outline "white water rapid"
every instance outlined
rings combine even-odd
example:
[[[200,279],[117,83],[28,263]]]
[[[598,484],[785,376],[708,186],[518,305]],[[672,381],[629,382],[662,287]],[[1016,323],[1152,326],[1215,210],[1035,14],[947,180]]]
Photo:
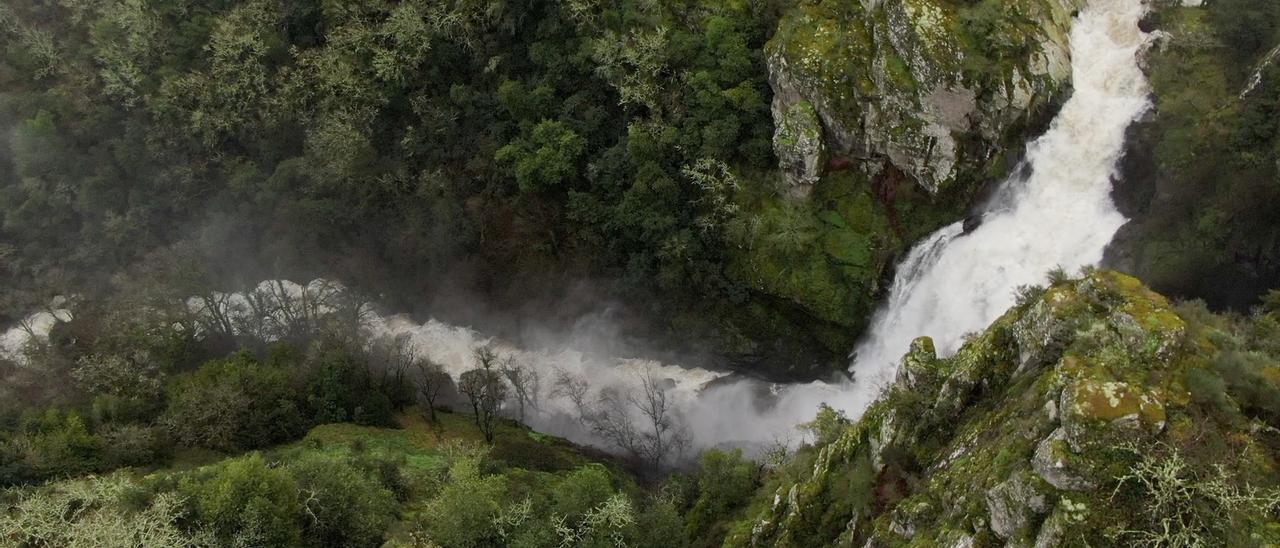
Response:
[[[1150,107],[1148,83],[1138,63],[1148,38],[1137,26],[1146,9],[1140,0],[1093,0],[1077,19],[1071,34],[1073,93],[1044,135],[1027,146],[1026,168],[1006,181],[985,209],[982,225],[965,235],[959,223],[941,229],[919,244],[900,266],[888,302],[876,318],[866,340],[856,350],[853,369],[855,384],[846,407],[859,412],[878,394],[878,386],[890,378],[913,337],[931,336],[940,355],[954,354],[966,333],[983,329],[1013,305],[1018,286],[1043,283],[1047,272],[1059,266],[1070,272],[1098,263],[1116,231],[1127,221],[1110,200],[1111,184],[1124,144],[1126,129]]]
[[[533,350],[500,345],[498,349],[541,371],[540,404],[527,419],[533,427],[584,442],[598,442],[575,416],[572,404],[556,395],[552,382],[558,374],[569,374],[588,382],[592,392],[634,389],[640,374],[657,377],[670,387],[675,406],[698,448],[724,444],[764,444],[798,439],[795,425],[811,419],[821,401],[858,417],[892,378],[912,338],[931,335],[940,354],[954,353],[966,333],[984,328],[1014,303],[1016,287],[1043,282],[1047,272],[1059,265],[1069,271],[1097,263],[1116,230],[1126,221],[1110,200],[1111,181],[1123,148],[1126,128],[1149,107],[1147,82],[1139,67],[1139,56],[1148,41],[1137,25],[1145,10],[1141,0],[1092,0],[1073,26],[1071,38],[1074,92],[1044,135],[1028,145],[1025,168],[1004,183],[984,212],[984,223],[966,235],[959,223],[943,228],[918,245],[901,264],[889,298],[854,357],[852,382],[762,386],[758,381],[724,381],[724,373],[661,364],[653,361],[604,357],[586,351],[594,346],[590,338],[567,335]],[[473,350],[497,342],[468,328],[450,326],[434,320],[419,324],[405,316],[373,316],[367,324],[372,336],[407,336],[421,353],[441,363],[455,377],[474,366]],[[257,287],[258,300],[282,311],[306,302],[302,315],[327,313],[323,296],[335,294],[334,285],[319,279],[306,286],[270,280]],[[276,319],[257,316],[245,293],[211,298],[236,325],[269,339],[285,327]],[[0,336],[0,356],[15,353],[33,334],[14,329]],[[49,332],[42,315],[35,336]],[[202,304],[193,300],[188,306],[199,314]],[[758,398],[760,392],[772,392],[773,398]],[[707,383],[723,379],[710,389]]]
[[[984,211],[984,222],[965,235],[960,223],[945,227],[918,244],[901,264],[888,301],[877,314],[868,335],[855,353],[852,382],[800,384],[768,387],[773,396],[762,410],[758,383],[744,381],[690,393],[699,383],[685,381],[715,376],[704,370],[663,367],[659,374],[671,379],[680,394],[679,407],[698,447],[726,443],[769,443],[797,438],[796,425],[811,419],[822,401],[857,418],[895,375],[899,360],[916,336],[932,336],[941,355],[954,353],[966,333],[983,329],[1013,305],[1018,286],[1042,283],[1050,269],[1061,266],[1069,272],[1098,263],[1114,234],[1126,221],[1110,199],[1111,185],[1123,149],[1126,129],[1150,107],[1148,85],[1138,60],[1149,39],[1137,26],[1147,10],[1142,0],[1092,0],[1077,18],[1071,33],[1073,93],[1045,133],[1027,146],[1025,166],[1004,182]],[[586,374],[597,369],[579,361],[573,368]],[[614,373],[602,377],[601,386],[619,379]]]

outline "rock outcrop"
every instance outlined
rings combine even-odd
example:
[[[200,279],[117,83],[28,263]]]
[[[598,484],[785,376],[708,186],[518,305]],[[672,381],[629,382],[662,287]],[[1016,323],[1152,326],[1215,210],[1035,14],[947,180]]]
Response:
[[[827,0],[799,5],[785,15],[767,49],[776,133],[773,143],[782,168],[793,185],[816,183],[828,155],[854,159],[868,173],[880,171],[886,160],[933,193],[974,175],[996,154],[1008,131],[1052,103],[1069,82],[1070,70],[1068,36],[1073,12],[1084,4],[1084,0],[1011,0],[1000,2],[959,3],[945,0]]]
[[[1272,428],[1255,417],[1271,414],[1234,401],[1258,401],[1259,393],[1280,394],[1280,370],[1259,356],[1257,370],[1245,370],[1225,357],[1249,350],[1236,333],[1280,332],[1280,322],[1268,316],[1251,324],[1208,326],[1205,317],[1186,318],[1133,278],[1105,270],[1024,294],[1022,302],[950,357],[938,357],[929,338],[918,338],[904,357],[896,379],[864,415],[831,444],[810,449],[762,495],[773,500],[728,538],[727,546],[975,546],[1156,545],[1194,538],[1209,545],[1237,545],[1241,538],[1256,546],[1280,541],[1280,524],[1273,518],[1280,502],[1280,439],[1268,440]],[[1220,513],[1230,511],[1241,526],[1226,527]]]

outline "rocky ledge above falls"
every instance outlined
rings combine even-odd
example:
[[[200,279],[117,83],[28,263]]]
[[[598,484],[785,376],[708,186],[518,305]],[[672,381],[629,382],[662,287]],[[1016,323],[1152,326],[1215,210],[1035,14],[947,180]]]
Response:
[[[1266,545],[1280,540],[1277,458],[1280,453],[1280,368],[1276,367],[1280,322],[1269,313],[1250,318],[1217,317],[1194,305],[1173,306],[1132,277],[1101,270],[1081,279],[1025,291],[1020,303],[983,332],[973,335],[954,357],[938,358],[928,337],[917,339],[902,362],[897,378],[867,413],[828,442],[803,450],[790,467],[778,469],[726,546],[899,546],[1220,545]],[[1198,539],[1206,544],[1175,544]]]
[[[1009,134],[1052,104],[1069,82],[1070,69],[1068,36],[1073,14],[1085,0],[1005,0],[998,2],[960,2],[953,0],[826,0],[798,5],[785,15],[767,49],[775,126],[774,147],[784,172],[792,184],[816,184],[830,158],[850,160],[872,175],[889,162],[931,193],[965,180],[974,180],[1007,140],[1020,143],[1025,136]]]

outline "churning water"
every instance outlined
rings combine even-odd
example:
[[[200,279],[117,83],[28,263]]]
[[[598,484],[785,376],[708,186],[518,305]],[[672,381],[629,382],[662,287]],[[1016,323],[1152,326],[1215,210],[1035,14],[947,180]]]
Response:
[[[982,225],[965,235],[959,223],[939,229],[914,249],[900,266],[888,300],[853,359],[854,385],[841,407],[860,413],[878,393],[879,387],[896,372],[896,364],[915,336],[931,336],[940,355],[955,353],[966,333],[983,329],[1013,305],[1017,287],[1044,282],[1046,273],[1059,265],[1069,272],[1098,263],[1115,232],[1126,222],[1110,198],[1111,184],[1124,144],[1126,129],[1150,107],[1148,83],[1139,65],[1139,56],[1149,39],[1137,25],[1147,9],[1140,0],[1093,0],[1077,19],[1071,34],[1073,93],[1046,133],[1027,147],[1025,168],[1007,181],[984,211]]]
[[[942,355],[954,353],[966,333],[983,329],[1013,304],[1017,287],[1042,282],[1047,272],[1058,266],[1071,271],[1100,262],[1104,248],[1124,221],[1109,196],[1127,127],[1149,108],[1147,83],[1138,63],[1148,38],[1137,26],[1146,9],[1141,0],[1093,0],[1077,19],[1071,34],[1073,93],[1045,134],[1028,145],[1025,168],[1003,183],[995,199],[983,209],[984,223],[965,235],[959,223],[942,228],[915,247],[901,264],[889,298],[854,355],[851,382],[765,386],[746,380],[706,388],[707,384],[725,374],[640,360],[604,358],[577,350],[591,342],[570,338],[535,352],[508,347],[500,349],[541,372],[540,403],[526,419],[534,427],[585,442],[597,441],[578,421],[569,402],[557,398],[551,381],[560,373],[588,381],[593,392],[634,387],[639,375],[658,376],[673,393],[673,404],[699,448],[725,443],[768,443],[795,437],[795,425],[810,419],[822,401],[858,417],[896,373],[898,362],[914,337],[929,335]],[[408,337],[422,354],[443,364],[454,378],[473,366],[473,349],[495,342],[474,331],[437,322],[418,323],[402,316],[373,316],[368,327],[374,335]],[[13,354],[29,338],[46,334],[53,318],[37,315],[25,331],[12,330],[0,336],[0,356]],[[273,289],[283,300],[327,293],[325,281],[304,286],[266,281],[259,291]],[[249,313],[244,294],[226,300],[229,313]],[[270,326],[272,322],[250,317],[239,323]],[[771,392],[761,406],[760,392]]]

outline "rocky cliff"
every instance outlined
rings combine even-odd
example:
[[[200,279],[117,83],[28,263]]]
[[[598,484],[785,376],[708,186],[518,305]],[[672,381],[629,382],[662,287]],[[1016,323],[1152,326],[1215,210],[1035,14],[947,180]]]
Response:
[[[1068,35],[1073,13],[1085,0],[1025,0],[970,2],[951,0],[829,0],[802,4],[785,15],[767,49],[775,126],[774,146],[781,166],[793,185],[815,184],[830,159],[838,158],[874,175],[890,163],[931,193],[971,180],[1002,147],[1010,132],[1052,104],[1069,83],[1070,71]]]
[[[1021,303],[950,357],[938,357],[929,338],[918,339],[904,358],[896,380],[864,416],[829,443],[803,451],[790,468],[779,469],[758,502],[754,513],[726,543],[743,546],[911,546],[1206,545],[1262,545],[1280,541],[1277,459],[1280,442],[1280,372],[1275,359],[1280,323],[1268,313],[1249,318],[1219,318],[1194,305],[1174,307],[1135,279],[1108,271],[1025,291]]]

